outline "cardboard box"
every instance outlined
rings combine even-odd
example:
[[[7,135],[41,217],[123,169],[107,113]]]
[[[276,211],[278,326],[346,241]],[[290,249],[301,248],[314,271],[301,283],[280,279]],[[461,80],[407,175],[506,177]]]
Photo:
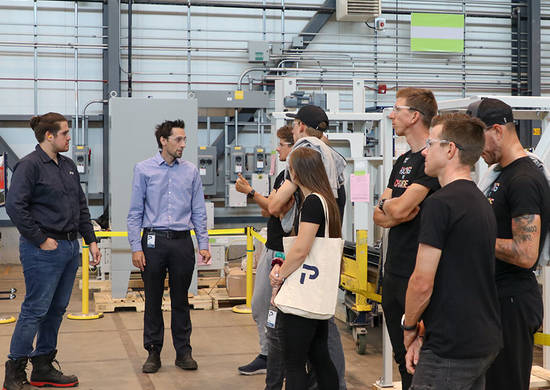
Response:
[[[246,273],[239,269],[231,268],[226,275],[226,284],[227,292],[229,297],[246,297]],[[253,284],[255,280],[255,271],[253,274]]]

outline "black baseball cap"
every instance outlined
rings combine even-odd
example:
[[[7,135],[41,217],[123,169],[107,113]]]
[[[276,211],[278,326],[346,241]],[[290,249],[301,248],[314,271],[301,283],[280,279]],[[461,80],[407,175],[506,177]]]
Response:
[[[507,104],[500,100],[491,98],[486,98],[473,103],[468,106],[466,113],[470,116],[478,118],[484,122],[487,127],[491,127],[495,124],[505,125],[505,124],[514,122],[512,108]]]
[[[324,131],[328,128],[329,120],[324,110],[318,106],[312,105],[306,105],[301,107],[296,114],[291,113],[287,113],[286,116],[290,119],[297,119],[301,121],[307,125],[307,126],[317,130]],[[324,122],[325,122],[325,126],[319,126]]]

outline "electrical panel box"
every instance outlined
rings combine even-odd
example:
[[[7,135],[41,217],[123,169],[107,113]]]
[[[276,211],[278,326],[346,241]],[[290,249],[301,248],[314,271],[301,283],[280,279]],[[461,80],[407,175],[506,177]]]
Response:
[[[247,207],[247,195],[237,191],[234,184],[230,183],[229,186],[229,190],[228,197],[229,207]]]
[[[256,63],[267,62],[269,61],[269,43],[264,41],[248,41],[248,61],[252,63]]]
[[[200,146],[198,149],[197,159],[199,160],[197,165],[202,182],[204,193],[206,195],[216,195],[216,177],[217,171],[216,148],[212,147]]]
[[[80,176],[80,182],[88,182],[89,165],[89,161],[90,157],[89,148],[86,146],[76,146],[73,152],[73,159],[76,165],[78,172]]]
[[[264,173],[267,169],[265,148],[258,146],[254,148],[253,161],[253,165],[252,169],[253,173]]]
[[[245,150],[240,146],[235,146],[231,149],[230,160],[230,180],[234,183],[237,179],[239,174],[245,174]]]
[[[254,188],[256,192],[262,195],[267,197],[269,194],[269,178],[267,174],[254,174],[252,175],[251,184],[252,188]]]

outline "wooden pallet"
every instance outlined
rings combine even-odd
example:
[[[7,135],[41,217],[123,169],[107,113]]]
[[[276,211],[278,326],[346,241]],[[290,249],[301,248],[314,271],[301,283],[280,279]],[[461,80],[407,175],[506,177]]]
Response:
[[[402,389],[401,382],[393,382],[393,386],[391,387],[383,387],[376,383],[372,385],[372,390],[400,390]]]
[[[188,299],[190,308],[196,310],[212,310],[213,305],[212,302],[212,297],[208,295],[209,289],[198,289],[198,295],[188,294]],[[169,293],[169,290],[166,290],[163,296],[162,309],[164,311],[171,311],[171,301]]]
[[[550,388],[550,371],[543,368],[539,366],[533,366],[532,368],[530,382],[530,389],[546,389]]]
[[[225,277],[214,276],[214,277],[209,276],[207,277],[198,277],[198,287],[201,288],[208,288],[210,289],[214,287],[224,287],[226,286],[226,282]]]
[[[128,293],[126,298],[119,299],[117,298],[112,298],[111,293],[109,292],[98,292],[94,293],[95,311],[98,312],[114,312],[118,308],[134,308],[138,312],[143,312],[145,307],[145,302],[142,295],[138,292],[132,291]]]
[[[241,304],[246,302],[246,297],[230,297],[228,296],[226,288],[215,288],[209,293],[213,300],[213,309],[217,310],[225,308],[230,308],[236,305]]]

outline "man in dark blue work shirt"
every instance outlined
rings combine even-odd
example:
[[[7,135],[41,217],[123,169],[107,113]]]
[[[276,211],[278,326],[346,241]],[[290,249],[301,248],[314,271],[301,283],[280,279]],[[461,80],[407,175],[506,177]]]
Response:
[[[65,375],[51,364],[55,360],[58,331],[70,298],[79,262],[79,245],[76,234],[81,233],[89,247],[93,258],[90,264],[97,265],[101,257],[96,241],[85,196],[81,187],[78,172],[73,160],[58,153],[68,152],[70,137],[68,123],[64,116],[56,112],[31,118],[30,124],[39,143],[34,151],[20,160],[14,169],[6,205],[6,211],[20,233],[20,257],[25,279],[26,295],[11,341],[9,359],[6,363],[4,390],[30,389],[25,370],[29,357],[33,365],[31,380],[32,386],[74,387],[79,384],[75,375]],[[35,348],[32,342],[37,338]]]
[[[153,157],[135,165],[130,208],[127,219],[128,237],[131,247],[133,264],[142,271],[145,295],[144,336],[144,347],[150,354],[142,368],[143,373],[156,373],[161,366],[160,355],[164,340],[164,325],[162,311],[162,299],[164,291],[164,281],[168,270],[172,313],[171,326],[174,347],[176,351],[175,365],[186,370],[196,370],[198,366],[191,353],[190,337],[192,328],[189,310],[188,293],[195,265],[194,249],[190,234],[191,229],[195,230],[200,254],[205,264],[210,260],[208,240],[206,213],[202,184],[198,170],[192,163],[180,159],[186,144],[186,137],[183,120],[163,122],[157,126],[155,134],[160,152]],[[140,238],[141,228],[144,235]]]

